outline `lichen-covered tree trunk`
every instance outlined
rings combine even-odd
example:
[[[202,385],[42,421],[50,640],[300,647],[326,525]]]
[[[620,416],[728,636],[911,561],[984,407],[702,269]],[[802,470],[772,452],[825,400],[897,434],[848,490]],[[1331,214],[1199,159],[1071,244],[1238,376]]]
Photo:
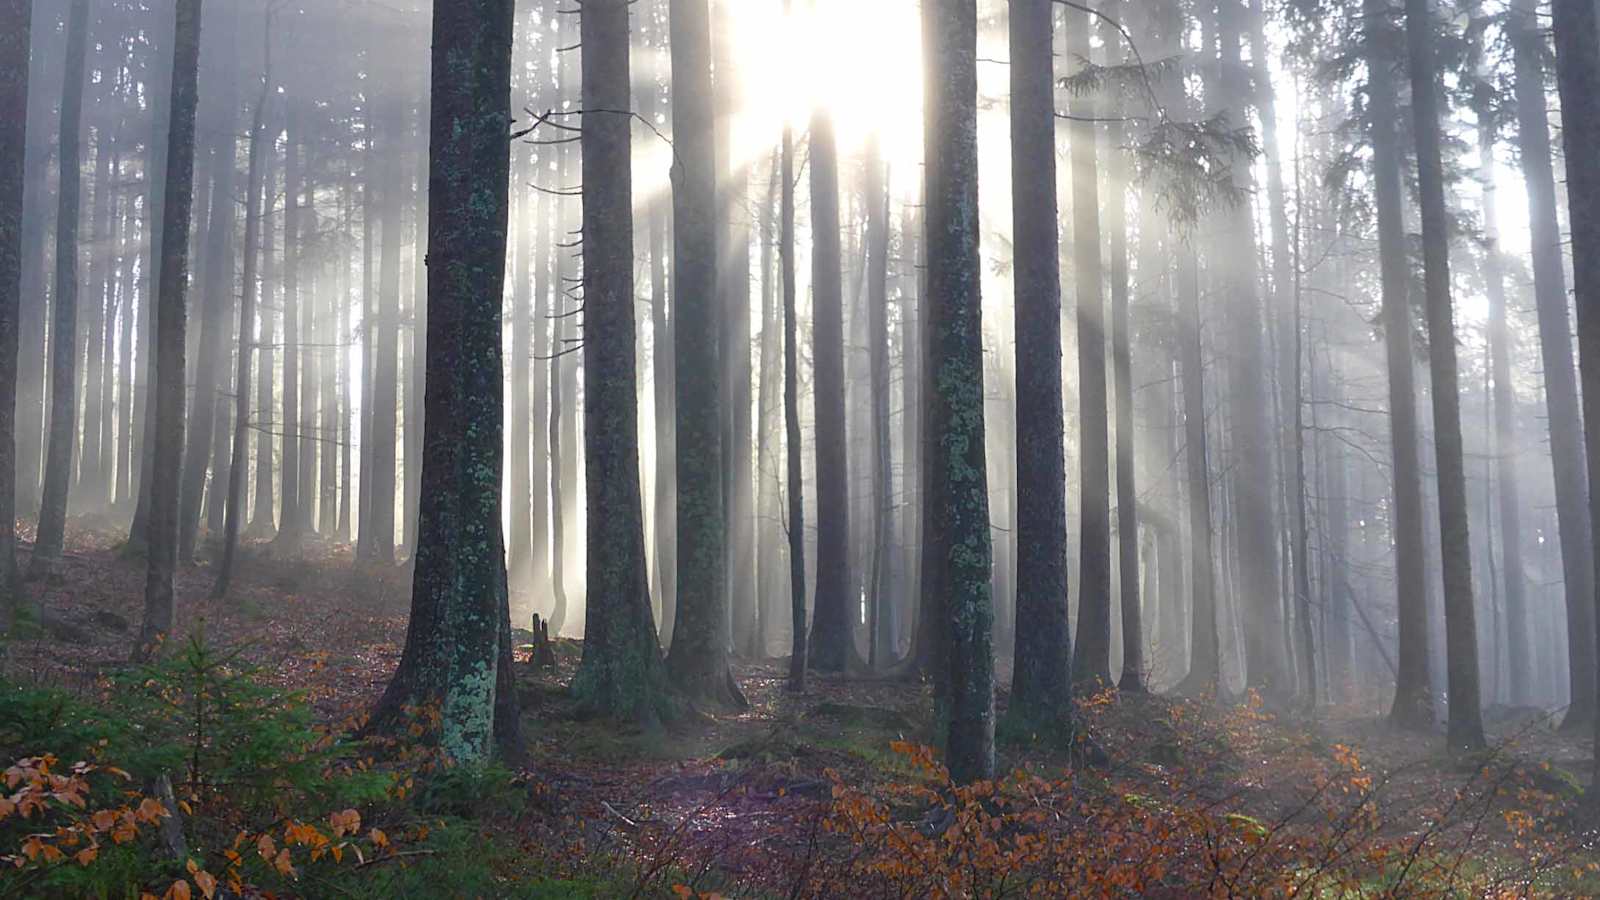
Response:
[[[813,307],[812,320],[816,510],[816,579],[812,631],[809,642],[810,666],[822,672],[843,672],[851,655],[851,574],[849,486],[845,405],[842,265],[837,148],[830,116],[819,110],[811,119],[809,151],[812,234],[812,277]]]
[[[715,144],[708,0],[671,0],[672,132],[679,171],[673,191],[675,294],[673,328],[675,358],[695,363],[675,368],[677,440],[677,533],[679,549],[676,620],[667,664],[674,684],[692,700],[723,706],[741,706],[745,703],[729,668],[724,556],[725,526],[721,494],[720,397],[721,366],[716,321],[718,315]]]
[[[585,457],[587,519],[586,611],[583,656],[571,687],[586,711],[622,718],[653,720],[668,711],[665,673],[650,606],[638,454],[631,167],[630,117],[629,0],[586,0],[580,13],[584,123],[582,134]]]
[[[924,589],[936,598],[942,662],[935,692],[937,711],[944,730],[947,768],[958,784],[989,778],[994,775],[994,704],[990,567],[992,558],[985,456],[978,191],[977,112],[977,12],[975,0],[927,0],[922,9],[927,89],[925,151],[928,279],[927,292],[926,442],[927,488],[924,505]]]
[[[1428,0],[1405,0],[1405,16],[1420,194],[1430,371],[1433,403],[1444,587],[1448,692],[1448,742],[1453,749],[1478,750],[1485,745],[1480,708],[1479,673],[1460,409],[1460,402],[1449,268],[1449,216],[1445,203],[1433,27]]]
[[[1396,120],[1398,115],[1394,72],[1402,51],[1389,0],[1365,0],[1369,109],[1380,258],[1381,308],[1388,374],[1388,402],[1394,490],[1391,532],[1394,542],[1398,604],[1398,675],[1390,718],[1408,728],[1431,728],[1433,720],[1423,545],[1423,508],[1413,362],[1413,316],[1408,295],[1411,280],[1402,207],[1402,191]]]
[[[78,247],[81,169],[80,151],[88,19],[89,0],[74,0],[69,9],[58,149],[59,170],[54,289],[50,335],[50,425],[47,440],[42,497],[30,572],[35,578],[47,573],[60,557],[64,546],[67,499],[77,423],[76,414]]]
[[[1569,163],[1567,171],[1568,208],[1571,219],[1580,370],[1582,376],[1587,470],[1590,485],[1600,481],[1600,170],[1591,164]],[[1594,4],[1583,0],[1552,0],[1557,83],[1561,102],[1563,143],[1568,161],[1592,161],[1600,152],[1600,44],[1595,38],[1600,19]],[[1600,516],[1600,495],[1591,492],[1589,499],[1591,522]],[[1600,716],[1595,717],[1595,745],[1600,748]],[[1595,771],[1600,774],[1600,754],[1596,755]]]
[[[428,328],[421,492],[410,620],[402,662],[380,705],[380,712],[392,716],[405,704],[436,704],[441,714],[438,746],[458,763],[479,763],[489,756],[493,739],[515,723],[497,714],[497,683],[501,682],[507,588],[501,522],[504,384],[501,316],[508,226],[509,138],[511,123],[510,73],[514,4],[511,0],[439,0],[433,7],[428,238]]]
[[[5,0],[0,5],[0,17],[13,24],[0,32],[0,629],[9,629],[15,611],[18,580],[15,551],[16,495],[16,409],[19,344],[19,317],[21,302],[22,228],[32,6],[33,0]]]
[[[188,258],[193,190],[201,0],[176,0],[170,109],[163,196],[160,289],[154,320],[155,379],[151,387],[150,407],[154,418],[149,485],[148,555],[144,615],[135,656],[157,652],[159,643],[171,635],[175,625],[175,574],[178,552],[179,473],[185,428],[183,413],[186,342],[186,297],[188,285]]]
[[[1529,228],[1537,321],[1546,403],[1567,621],[1568,668],[1571,702],[1561,727],[1587,729],[1596,718],[1597,679],[1600,675],[1595,652],[1595,565],[1591,518],[1583,499],[1588,496],[1583,429],[1568,307],[1562,233],[1558,221],[1545,85],[1546,33],[1537,20],[1535,0],[1513,0],[1508,27],[1514,60],[1514,93],[1521,168],[1528,196]],[[1518,692],[1518,665],[1512,664],[1513,704],[1529,700]]]
[[[1068,615],[1067,527],[1058,217],[1057,213],[1053,41],[1054,12],[1051,0],[1013,0],[1009,21],[1012,168],[1031,175],[1013,180],[1013,221],[1018,427],[1016,452],[1018,546],[1014,669],[1009,716],[1025,729],[1071,725],[1071,636]]]

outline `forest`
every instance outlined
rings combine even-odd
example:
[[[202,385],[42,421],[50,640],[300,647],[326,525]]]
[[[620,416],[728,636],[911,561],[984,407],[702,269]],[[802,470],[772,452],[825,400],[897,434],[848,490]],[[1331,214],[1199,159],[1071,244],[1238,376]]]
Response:
[[[1600,897],[1600,249],[1600,1],[1532,0],[0,0],[0,898],[487,898]]]

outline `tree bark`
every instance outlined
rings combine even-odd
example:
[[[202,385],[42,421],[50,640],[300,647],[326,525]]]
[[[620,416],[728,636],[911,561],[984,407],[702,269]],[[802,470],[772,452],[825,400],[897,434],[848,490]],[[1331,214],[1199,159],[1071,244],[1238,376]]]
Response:
[[[1567,172],[1568,205],[1572,236],[1580,371],[1582,375],[1587,471],[1590,485],[1600,480],[1600,171],[1588,163],[1600,154],[1600,44],[1595,38],[1600,21],[1593,3],[1582,0],[1552,0],[1557,83],[1561,103],[1563,144],[1569,164]],[[1600,496],[1591,491],[1589,503],[1591,522],[1600,514]],[[1595,718],[1595,743],[1600,747],[1600,715]],[[1596,754],[1595,773],[1600,776],[1600,754]]]
[[[927,0],[922,11],[927,86],[925,148],[928,279],[927,305],[926,434],[927,490],[924,509],[924,586],[939,613],[941,653],[935,692],[937,713],[944,731],[947,768],[958,784],[991,778],[995,769],[990,538],[985,453],[978,197],[976,3],[971,0]]]
[[[583,129],[582,134],[585,439],[587,523],[586,610],[583,654],[571,691],[587,711],[620,718],[653,720],[668,711],[665,673],[650,606],[638,454],[633,255],[633,203],[631,183],[629,20],[629,0],[587,0],[581,11]]]
[[[1072,716],[1071,634],[1068,613],[1067,527],[1060,283],[1053,57],[1054,12],[1051,0],[1012,0],[1009,21],[1012,170],[1028,177],[1013,179],[1012,192],[1016,339],[1015,360],[1018,432],[1016,449],[1018,549],[1014,667],[1008,716],[1027,732],[1045,727],[1070,729]]]
[[[679,558],[676,622],[666,666],[676,687],[694,701],[739,708],[746,704],[729,667],[724,557],[725,527],[721,494],[720,398],[721,360],[715,321],[718,314],[715,136],[708,0],[671,0],[672,125],[679,175],[674,188],[674,269],[677,277],[674,310],[674,355],[697,363],[676,369],[677,473],[677,533],[680,547],[688,552]]]
[[[16,449],[16,419],[21,289],[24,177],[27,129],[32,0],[6,0],[0,7],[0,17],[13,24],[0,32],[0,630],[9,630],[15,613],[19,580],[15,552],[17,458]]]
[[[1588,495],[1583,429],[1569,315],[1561,231],[1558,223],[1545,85],[1545,35],[1536,18],[1536,4],[1527,0],[1514,0],[1508,24],[1514,59],[1514,93],[1521,167],[1528,195],[1529,225],[1538,330],[1545,390],[1566,611],[1571,703],[1561,727],[1588,729],[1596,717],[1597,668],[1595,646],[1595,562],[1590,514],[1582,499]],[[1526,702],[1516,698],[1518,670],[1513,666],[1513,703]]]
[[[809,665],[808,648],[802,447],[799,408],[795,214],[795,152],[793,130],[786,122],[783,130],[780,169],[781,188],[779,249],[783,299],[784,413],[785,433],[786,523],[791,609],[792,643],[788,688],[792,693],[804,693]],[[785,15],[791,11],[791,0],[785,0]]]
[[[50,336],[50,418],[40,511],[30,570],[31,577],[41,577],[48,573],[60,558],[64,545],[68,492],[76,430],[77,313],[81,155],[80,144],[88,22],[89,0],[73,0],[69,10],[58,150],[59,170],[54,290]]]
[[[1414,325],[1409,296],[1411,278],[1403,218],[1399,144],[1395,124],[1398,115],[1394,71],[1402,51],[1389,0],[1365,0],[1369,111],[1379,238],[1383,326],[1388,372],[1388,392],[1394,491],[1391,530],[1395,551],[1399,630],[1398,673],[1390,719],[1400,726],[1419,730],[1433,727],[1432,683],[1429,668],[1429,635],[1423,536],[1423,508],[1413,356]]]
[[[1429,355],[1435,426],[1448,666],[1448,742],[1453,749],[1475,751],[1485,746],[1480,709],[1477,640],[1472,583],[1455,334],[1449,274],[1449,219],[1445,204],[1434,39],[1428,0],[1405,0],[1405,16],[1421,204]]]
[[[195,119],[198,95],[198,65],[202,0],[176,0],[169,124],[163,198],[160,289],[154,324],[156,377],[152,385],[151,404],[154,414],[149,485],[148,555],[144,614],[136,657],[159,651],[159,644],[171,636],[175,625],[174,581],[178,552],[179,475],[185,428],[183,417],[189,241],[194,172]]]
[[[845,405],[842,264],[837,152],[831,119],[825,111],[817,111],[811,119],[809,155],[812,229],[813,307],[812,322],[817,553],[812,633],[809,643],[810,665],[821,672],[843,672],[850,657],[851,633],[849,483]]]
[[[506,256],[511,112],[510,77],[514,6],[511,0],[441,0],[433,6],[430,140],[427,379],[421,492],[411,615],[404,656],[379,708],[391,715],[406,703],[437,702],[441,711],[440,748],[455,761],[472,765],[488,758],[494,740],[505,750],[516,720],[504,718],[506,697],[496,697],[510,642],[505,641],[507,589],[501,521],[504,385],[501,318]]]

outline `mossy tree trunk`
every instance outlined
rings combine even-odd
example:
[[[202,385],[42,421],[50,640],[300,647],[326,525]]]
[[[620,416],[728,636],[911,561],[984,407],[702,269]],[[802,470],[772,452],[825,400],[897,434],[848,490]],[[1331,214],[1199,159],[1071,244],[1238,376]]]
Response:
[[[991,571],[992,558],[985,453],[978,198],[976,10],[975,0],[927,0],[922,9],[927,87],[925,149],[928,280],[926,296],[927,332],[924,536],[924,590],[934,597],[930,607],[939,612],[936,707],[945,731],[946,763],[954,780],[963,783],[993,777],[995,767]]]
[[[511,114],[510,77],[514,3],[510,0],[439,0],[433,9],[428,236],[428,325],[421,487],[411,614],[403,658],[380,704],[380,715],[394,716],[405,704],[436,704],[442,715],[439,744],[458,763],[486,760],[497,737],[504,746],[516,727],[514,696],[506,696],[508,656],[507,587],[501,520],[503,414],[502,301],[506,261]]]

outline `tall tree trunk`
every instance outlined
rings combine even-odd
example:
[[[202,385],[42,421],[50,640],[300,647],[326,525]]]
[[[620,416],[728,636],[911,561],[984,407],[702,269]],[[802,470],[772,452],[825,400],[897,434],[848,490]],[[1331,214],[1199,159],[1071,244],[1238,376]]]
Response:
[[[1086,93],[1075,94],[1068,107],[1073,120],[1069,126],[1072,177],[1073,269],[1077,299],[1077,328],[1080,414],[1079,435],[1081,461],[1080,590],[1073,678],[1092,692],[1096,680],[1107,687],[1113,683],[1110,673],[1111,617],[1111,569],[1109,499],[1108,405],[1105,348],[1105,323],[1101,265],[1096,132],[1097,103]],[[1069,9],[1066,15],[1067,53],[1078,60],[1089,60],[1091,19],[1088,13]]]
[[[438,744],[448,757],[468,765],[488,758],[493,739],[505,750],[514,738],[514,718],[507,721],[501,666],[509,666],[508,601],[500,511],[503,445],[502,293],[505,273],[511,115],[510,76],[514,5],[510,0],[439,0],[433,7],[428,297],[430,302],[422,486],[411,615],[404,656],[379,708],[393,714],[405,703],[437,702],[442,716]]]
[[[234,288],[233,243],[236,213],[237,86],[233,61],[237,55],[235,6],[225,3],[211,24],[212,40],[208,42],[228,64],[219,66],[226,73],[209,82],[216,86],[215,100],[207,104],[207,126],[217,128],[211,150],[211,202],[202,260],[199,307],[199,342],[189,409],[187,441],[180,499],[179,551],[181,561],[194,561],[207,476],[210,469],[217,405],[227,391],[224,355]]]
[[[1394,490],[1391,532],[1394,544],[1399,617],[1398,673],[1390,719],[1407,728],[1427,729],[1433,724],[1432,689],[1428,658],[1429,635],[1423,536],[1424,521],[1413,356],[1414,325],[1409,296],[1411,277],[1403,219],[1400,156],[1395,124],[1398,115],[1394,74],[1402,49],[1389,0],[1365,0],[1369,111],[1379,238],[1383,326],[1388,372],[1388,392]]]
[[[1505,641],[1510,672],[1510,703],[1525,706],[1534,702],[1531,692],[1525,578],[1521,549],[1521,501],[1517,475],[1518,445],[1516,430],[1516,399],[1511,377],[1509,334],[1506,318],[1506,297],[1499,253],[1496,196],[1493,165],[1494,131],[1487,123],[1491,121],[1493,97],[1482,91],[1474,104],[1477,109],[1483,226],[1486,242],[1483,273],[1489,306],[1488,319],[1490,370],[1492,374],[1495,446],[1494,467],[1498,491],[1499,543],[1504,570],[1506,622]]]
[[[301,510],[300,458],[299,445],[301,354],[299,344],[301,307],[300,274],[300,200],[303,180],[302,154],[306,138],[301,132],[299,115],[291,104],[286,127],[283,246],[282,254],[283,358],[281,417],[278,429],[280,437],[280,496],[279,531],[274,543],[295,553],[303,537],[304,525]],[[388,157],[387,151],[380,151],[380,160]]]
[[[815,462],[817,555],[812,634],[809,643],[810,665],[820,671],[843,672],[850,657],[851,635],[849,484],[845,406],[842,262],[837,150],[830,116],[820,109],[812,116],[810,132],[810,180],[812,220],[813,311],[812,318]]]
[[[238,541],[245,512],[245,482],[250,424],[249,408],[252,356],[260,351],[265,358],[266,345],[257,343],[254,336],[257,293],[257,268],[262,205],[262,158],[266,151],[265,106],[270,96],[271,78],[271,37],[273,16],[269,11],[263,41],[265,58],[263,88],[256,98],[247,156],[245,226],[243,243],[242,290],[239,319],[239,347],[234,395],[235,409],[227,494],[227,507],[222,539],[222,556],[212,594],[214,598],[226,597],[234,571]]]
[[[752,406],[750,250],[751,229],[748,162],[735,156],[733,138],[735,116],[744,106],[736,64],[737,33],[729,27],[737,0],[717,0],[714,27],[717,185],[718,219],[719,285],[725,310],[719,318],[722,363],[721,406],[724,483],[726,589],[732,620],[734,650],[744,656],[756,656],[756,587],[754,578],[755,520],[752,493],[754,462],[750,435]]]
[[[163,197],[160,293],[154,319],[156,377],[150,389],[155,423],[150,432],[153,443],[149,480],[148,559],[145,592],[145,608],[136,657],[159,651],[159,643],[171,635],[175,625],[174,581],[178,552],[179,476],[185,426],[183,417],[189,241],[194,174],[195,119],[197,106],[201,0],[176,0],[170,111]]]
[[[87,78],[86,57],[89,0],[73,0],[69,9],[58,149],[59,173],[54,292],[50,336],[50,421],[41,504],[30,574],[41,578],[57,563],[63,551],[68,490],[76,431],[76,328],[78,285],[78,246],[81,164],[80,142],[84,85]]]
[[[1013,0],[1009,21],[1012,169],[1030,176],[1012,180],[1016,342],[1015,361],[1018,430],[1016,447],[1018,548],[1014,668],[1009,714],[1026,733],[1045,726],[1071,728],[1071,636],[1068,617],[1067,529],[1060,284],[1053,58],[1054,11],[1050,0]]]
[[[531,490],[531,439],[529,418],[532,353],[531,340],[529,259],[536,251],[527,229],[534,219],[527,213],[535,195],[519,190],[514,196],[516,238],[512,246],[514,276],[511,291],[511,380],[508,501],[510,522],[508,531],[509,577],[518,594],[527,588],[532,554],[531,526],[534,514]],[[519,172],[527,167],[518,165]]]
[[[923,28],[928,87],[925,140],[928,260],[926,405],[927,409],[924,585],[940,615],[941,663],[935,691],[937,712],[945,731],[946,766],[958,784],[994,777],[994,705],[990,571],[991,551],[985,457],[979,235],[976,48],[977,12],[974,0],[931,0],[923,6]]]
[[[868,215],[866,247],[868,259],[867,281],[868,291],[866,315],[869,347],[871,416],[870,423],[873,470],[872,516],[873,530],[869,590],[869,668],[875,671],[892,661],[893,648],[886,630],[892,602],[890,566],[893,541],[893,473],[891,468],[889,358],[887,323],[888,292],[889,216],[888,170],[874,138],[868,154],[864,189]]]
[[[268,145],[262,149],[261,176],[263,196],[258,238],[261,276],[259,289],[259,341],[257,389],[256,461],[254,487],[254,504],[249,532],[252,537],[269,538],[276,532],[273,473],[275,468],[274,433],[283,426],[273,414],[275,370],[277,356],[274,303],[276,288],[274,223],[280,219],[274,200],[277,194],[277,181],[274,166],[276,154],[272,146],[279,129],[274,125],[258,137]]]
[[[1595,561],[1590,514],[1582,499],[1588,495],[1583,428],[1573,350],[1561,232],[1558,220],[1545,87],[1546,34],[1537,21],[1535,0],[1514,0],[1508,25],[1514,57],[1514,91],[1521,166],[1528,196],[1529,225],[1538,330],[1545,389],[1566,612],[1571,702],[1562,729],[1588,729],[1596,718],[1597,669],[1595,646]],[[1513,703],[1527,702],[1527,698],[1518,699],[1517,667],[1513,664]]]
[[[799,409],[795,213],[795,153],[793,128],[786,122],[783,130],[780,169],[781,188],[779,249],[783,299],[784,412],[785,434],[786,524],[791,606],[792,645],[788,687],[791,692],[804,693],[808,666],[808,647],[802,448]],[[792,12],[791,0],[784,0],[785,16]]]
[[[372,537],[368,545],[368,557],[384,565],[395,561],[397,465],[398,353],[398,321],[400,313],[400,275],[405,187],[399,164],[402,158],[406,132],[400,98],[392,98],[379,105],[378,141],[388,145],[379,151],[384,173],[379,190],[380,248],[377,319],[368,326],[374,330],[373,351],[372,487],[369,500]]]
[[[1470,549],[1454,325],[1448,260],[1449,222],[1445,201],[1433,28],[1427,0],[1405,0],[1405,16],[1421,203],[1429,355],[1434,413],[1443,568],[1448,668],[1448,742],[1454,749],[1477,750],[1486,745],[1481,722],[1477,638],[1470,566]]]
[[[1129,312],[1129,270],[1126,217],[1127,164],[1120,145],[1123,131],[1113,126],[1109,150],[1107,216],[1111,262],[1112,349],[1115,402],[1115,454],[1119,585],[1122,638],[1122,668],[1118,689],[1142,694],[1147,688],[1144,617],[1142,611],[1140,575],[1140,537],[1134,452],[1134,399]],[[1114,29],[1106,35],[1108,42],[1119,39]]]
[[[16,562],[16,418],[21,288],[24,176],[27,129],[32,0],[6,0],[0,7],[0,16],[13,25],[0,33],[0,629],[9,630],[15,613],[19,580]]]
[[[1182,244],[1180,251],[1177,299],[1178,336],[1185,436],[1184,440],[1189,519],[1191,576],[1191,645],[1189,671],[1179,688],[1179,693],[1215,697],[1221,688],[1220,623],[1216,597],[1216,581],[1204,382],[1204,352],[1199,305],[1199,266],[1195,248],[1184,241],[1174,241]]]
[[[91,225],[89,292],[82,331],[86,346],[80,459],[77,470],[74,506],[83,511],[97,511],[103,507],[105,499],[100,442],[101,426],[106,419],[101,388],[106,360],[103,354],[106,300],[112,289],[109,275],[116,246],[112,235],[114,209],[112,177],[113,138],[105,126],[95,127],[95,179],[90,217]]]
[[[573,681],[573,693],[588,710],[618,717],[652,719],[666,710],[666,680],[649,598],[638,453],[630,116],[618,111],[630,108],[629,0],[588,0],[581,11],[583,109],[614,112],[586,115],[582,132],[585,437],[588,566],[583,657]]]
[[[1567,172],[1568,207],[1571,220],[1580,369],[1582,375],[1587,471],[1590,485],[1600,481],[1600,171],[1590,164],[1569,164]],[[1561,103],[1563,144],[1568,161],[1588,161],[1600,154],[1600,44],[1595,37],[1600,27],[1600,17],[1593,3],[1582,0],[1552,0],[1557,83]],[[1591,491],[1588,507],[1592,523],[1600,513],[1600,496]],[[1595,718],[1595,744],[1600,748],[1600,715]],[[1600,754],[1596,754],[1595,773],[1600,776]]]
[[[679,173],[673,194],[675,296],[673,333],[675,358],[697,361],[695,365],[676,369],[677,469],[677,536],[687,555],[679,559],[676,621],[667,665],[674,684],[691,699],[722,706],[740,707],[746,704],[729,667],[724,557],[725,526],[721,493],[720,403],[721,358],[716,339],[718,307],[714,97],[711,80],[710,20],[707,0],[671,0],[672,125]]]

